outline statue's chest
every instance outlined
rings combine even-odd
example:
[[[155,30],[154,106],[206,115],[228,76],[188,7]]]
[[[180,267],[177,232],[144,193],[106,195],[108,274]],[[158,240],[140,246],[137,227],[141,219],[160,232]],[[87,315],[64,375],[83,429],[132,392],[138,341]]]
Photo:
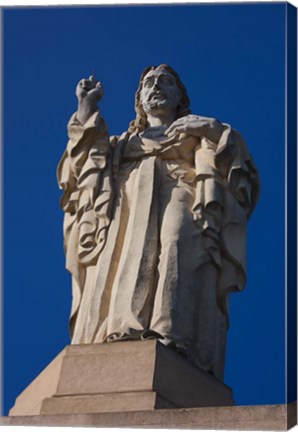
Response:
[[[152,156],[156,156],[162,159],[171,160],[182,159],[188,162],[192,162],[194,158],[194,150],[200,141],[195,137],[187,136],[184,133],[170,138],[166,137],[162,137],[153,139],[143,136],[136,135],[131,137],[126,144],[124,154],[125,159],[129,159],[140,158],[152,155]]]

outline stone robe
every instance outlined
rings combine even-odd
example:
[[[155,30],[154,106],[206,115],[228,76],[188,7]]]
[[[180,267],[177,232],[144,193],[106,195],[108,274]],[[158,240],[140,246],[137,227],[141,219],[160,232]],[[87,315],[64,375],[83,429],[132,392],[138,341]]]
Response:
[[[159,338],[163,343],[172,346],[201,368],[223,379],[228,313],[227,305],[229,292],[244,289],[246,273],[245,259],[246,225],[258,195],[258,177],[251,158],[240,135],[228,125],[224,125],[224,131],[218,143],[182,134],[170,138],[148,139],[145,133],[125,133],[108,146],[100,114],[96,112],[84,126],[78,125],[74,116],[68,125],[70,141],[58,171],[61,187],[66,190],[67,181],[62,182],[61,178],[67,178],[69,183],[78,184],[83,172],[91,165],[96,182],[90,180],[93,197],[87,208],[105,222],[105,230],[106,242],[98,248],[98,238],[88,244],[91,249],[81,260],[78,256],[80,234],[77,209],[70,217],[66,206],[65,248],[70,270],[73,274],[72,343],[98,343],[129,339]],[[92,149],[97,148],[100,142],[102,147],[100,163],[94,165]],[[75,158],[84,153],[84,162],[75,174],[70,168],[76,165]],[[84,208],[83,191],[77,201],[77,208]],[[77,187],[72,193],[76,199]],[[87,184],[89,175],[84,174]],[[71,201],[67,194],[66,202]]]

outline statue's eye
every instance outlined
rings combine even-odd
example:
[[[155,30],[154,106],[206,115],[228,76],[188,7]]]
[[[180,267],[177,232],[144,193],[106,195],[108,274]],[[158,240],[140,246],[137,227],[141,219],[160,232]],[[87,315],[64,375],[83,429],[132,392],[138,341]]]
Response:
[[[163,74],[160,78],[160,82],[165,85],[169,85],[169,86],[174,84],[174,82],[172,78],[168,76],[164,75]]]
[[[143,86],[147,88],[148,88],[152,87],[154,80],[152,79],[148,79],[144,82]]]

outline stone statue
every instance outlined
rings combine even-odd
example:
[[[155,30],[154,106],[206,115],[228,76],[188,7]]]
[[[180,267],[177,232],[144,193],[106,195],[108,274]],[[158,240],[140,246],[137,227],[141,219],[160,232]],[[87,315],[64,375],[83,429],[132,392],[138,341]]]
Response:
[[[120,137],[111,137],[97,105],[103,94],[102,85],[93,77],[81,80],[77,87],[78,109],[68,124],[69,142],[58,168],[58,179],[63,192],[61,204],[65,214],[64,228],[66,265],[72,275],[73,297],[70,325],[73,344],[95,343],[156,338],[179,352],[200,368],[223,381],[228,320],[228,297],[230,292],[243,290],[246,277],[246,225],[258,198],[258,175],[252,159],[240,134],[228,125],[215,119],[191,114],[186,90],[176,72],[167,65],[146,68],[142,74],[135,100],[136,117]]]

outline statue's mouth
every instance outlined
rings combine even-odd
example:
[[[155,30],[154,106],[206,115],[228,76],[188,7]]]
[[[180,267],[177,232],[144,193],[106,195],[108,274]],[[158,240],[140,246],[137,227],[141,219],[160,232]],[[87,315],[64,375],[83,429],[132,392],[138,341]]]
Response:
[[[149,98],[149,100],[156,99],[164,99],[165,97],[165,95],[161,92],[154,92],[156,93],[152,93]]]

